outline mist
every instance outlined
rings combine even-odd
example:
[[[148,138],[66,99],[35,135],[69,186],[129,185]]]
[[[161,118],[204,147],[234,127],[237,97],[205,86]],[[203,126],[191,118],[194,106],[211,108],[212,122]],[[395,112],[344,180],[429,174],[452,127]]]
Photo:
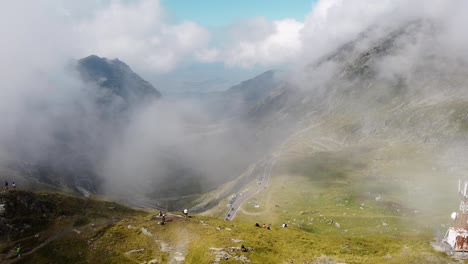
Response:
[[[455,99],[466,100],[468,41],[464,11],[468,6],[464,1],[373,1],[323,0],[316,3],[303,22],[289,20],[273,23],[263,18],[253,19],[228,28],[232,35],[226,47],[243,47],[243,42],[265,42],[264,48],[285,55],[270,59],[268,52],[246,53],[246,57],[210,56],[209,60],[220,61],[229,66],[249,67],[253,64],[270,65],[273,69],[280,63],[287,64],[283,73],[274,75],[280,80],[263,89],[273,90],[254,104],[240,100],[235,108],[238,112],[225,114],[227,105],[215,106],[202,100],[184,100],[163,98],[125,113],[119,113],[110,120],[101,106],[96,104],[101,95],[95,85],[84,82],[74,68],[76,60],[92,53],[112,59],[119,57],[145,78],[177,70],[178,65],[196,60],[201,51],[222,49],[209,42],[211,32],[193,22],[178,23],[167,21],[159,1],[137,1],[131,5],[116,1],[110,5],[86,2],[87,10],[55,1],[18,2],[6,4],[0,11],[0,31],[4,40],[0,47],[1,96],[0,109],[2,128],[0,132],[0,160],[5,166],[13,162],[32,164],[46,164],[71,177],[70,182],[59,180],[60,184],[85,188],[92,191],[127,196],[168,197],[209,191],[241,174],[249,165],[274,150],[297,131],[326,116],[345,113],[356,118],[360,128],[358,137],[348,137],[363,142],[368,136],[421,144],[438,141],[437,147],[444,146],[433,160],[447,168],[464,168],[462,160],[449,158],[465,152],[459,147],[466,139],[454,124],[442,121],[452,118],[449,113],[432,119],[433,125],[427,125],[428,116],[418,116],[418,122],[400,121],[396,109],[402,105],[407,112],[415,105]],[[389,49],[361,62],[371,70],[364,75],[350,70],[355,62],[362,58],[362,54],[382,45],[388,40]],[[279,97],[277,109],[264,102],[285,91],[294,91],[291,97]],[[118,29],[110,27],[115,19],[132,22],[128,28]],[[282,41],[281,30],[288,32],[288,24],[294,32],[286,34],[292,40]],[[139,21],[138,15],[143,9],[146,20]],[[171,90],[153,83],[157,89]],[[280,30],[275,30],[275,25],[284,25]],[[245,28],[256,28],[245,34]],[[109,109],[118,109],[119,105],[112,105]]]

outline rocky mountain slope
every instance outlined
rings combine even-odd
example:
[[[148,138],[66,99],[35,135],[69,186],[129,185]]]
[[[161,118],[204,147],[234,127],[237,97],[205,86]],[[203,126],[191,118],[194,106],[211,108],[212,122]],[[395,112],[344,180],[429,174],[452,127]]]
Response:
[[[42,148],[40,155],[31,155],[36,150],[34,146],[40,144],[33,140],[23,149],[12,143],[10,155],[6,161],[2,161],[2,168],[5,178],[11,181],[15,180],[25,187],[70,192],[80,192],[85,195],[99,190],[100,182],[96,167],[105,154],[115,138],[122,134],[126,127],[132,114],[137,110],[160,98],[160,93],[149,83],[137,75],[128,65],[117,59],[111,60],[92,55],[76,62],[71,74],[76,73],[82,82],[65,111],[46,121],[50,132],[47,136],[48,140]],[[54,106],[45,104],[37,111],[43,111],[44,119],[49,117]],[[24,141],[21,137],[26,132],[18,134],[16,141]]]
[[[116,97],[133,107],[146,101],[148,102],[161,97],[161,94],[148,82],[144,80],[134,72],[131,69],[128,65],[118,59],[111,60],[106,58],[101,58],[95,55],[91,55],[77,61],[77,68],[80,73],[84,81],[93,83],[103,90],[103,96]],[[112,101],[112,99],[101,98],[102,101],[108,100]]]

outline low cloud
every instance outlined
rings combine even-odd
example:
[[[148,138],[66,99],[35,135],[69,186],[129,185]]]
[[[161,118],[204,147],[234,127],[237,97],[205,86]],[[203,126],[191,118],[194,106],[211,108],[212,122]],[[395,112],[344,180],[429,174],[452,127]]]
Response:
[[[224,46],[206,49],[197,57],[202,61],[212,62],[219,61],[230,67],[238,67],[249,68],[257,66],[271,66],[287,64],[296,58],[300,52],[302,47],[299,34],[304,24],[294,19],[286,19],[273,21],[269,21],[264,18],[258,18],[247,21],[244,21],[233,26],[229,29]]]
[[[179,23],[168,23],[165,18],[165,13],[158,0],[143,0],[129,3],[119,2],[113,2],[108,6],[101,8],[94,13],[92,18],[81,21],[77,27],[78,31],[86,41],[84,45],[87,54],[98,54],[102,56],[122,58],[130,64],[145,72],[162,73],[172,71],[182,62],[206,45],[210,38],[210,33],[205,29],[194,22],[186,21]]]

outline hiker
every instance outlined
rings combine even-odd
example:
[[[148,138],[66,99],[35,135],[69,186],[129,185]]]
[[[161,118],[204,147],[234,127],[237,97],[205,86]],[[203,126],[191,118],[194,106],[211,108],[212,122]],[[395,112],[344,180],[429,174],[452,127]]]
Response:
[[[5,189],[7,192],[8,188],[8,181],[5,180]]]
[[[184,208],[183,213],[185,216],[186,218],[188,215],[188,211],[189,210],[185,209]]]
[[[248,251],[246,247],[242,244],[241,249],[242,252],[247,252]]]
[[[17,257],[20,258],[21,254],[21,248],[19,244],[16,249]]]
[[[265,229],[266,228],[266,224],[263,224],[262,227],[263,228]]]
[[[259,223],[257,221],[255,224],[256,227],[260,227]]]
[[[270,230],[271,226],[271,224],[268,224],[267,229]]]
[[[163,213],[162,218],[161,225],[164,225],[166,221],[166,215],[164,214]]]
[[[282,228],[287,228],[289,226],[285,223],[283,223],[282,226]]]
[[[13,180],[12,185],[13,190],[16,190],[16,184]]]
[[[160,209],[159,213],[159,217],[162,217],[163,215],[163,213]]]

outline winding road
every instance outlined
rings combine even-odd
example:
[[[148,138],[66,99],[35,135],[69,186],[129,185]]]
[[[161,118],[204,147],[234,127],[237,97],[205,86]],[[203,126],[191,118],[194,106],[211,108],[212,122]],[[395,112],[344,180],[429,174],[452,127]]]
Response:
[[[265,189],[268,183],[271,176],[272,169],[275,162],[274,158],[270,158],[265,160],[258,163],[258,166],[263,166],[263,172],[260,184],[254,188],[242,194],[237,196],[234,202],[226,213],[225,218],[226,221],[232,221],[235,217],[239,209],[243,202],[258,193],[262,190]]]

